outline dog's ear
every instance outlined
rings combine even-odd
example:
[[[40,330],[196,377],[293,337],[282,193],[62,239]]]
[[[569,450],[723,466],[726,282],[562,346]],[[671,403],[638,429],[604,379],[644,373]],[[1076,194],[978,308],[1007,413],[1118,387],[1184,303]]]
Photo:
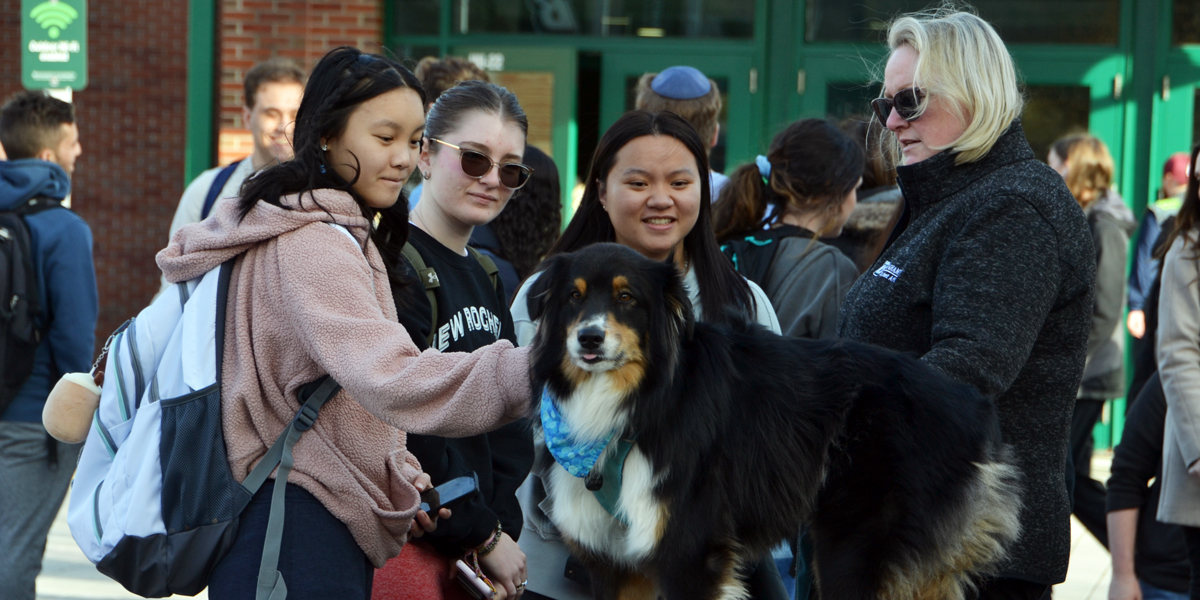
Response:
[[[527,295],[527,307],[531,320],[537,321],[541,319],[546,309],[552,291],[561,279],[561,275],[569,261],[568,255],[560,254],[546,258],[540,266],[538,278],[532,285]]]
[[[667,305],[677,328],[683,338],[690,341],[693,337],[695,320],[692,303],[689,298],[681,276],[678,275],[674,264],[669,264],[669,270],[666,283],[664,286]]]

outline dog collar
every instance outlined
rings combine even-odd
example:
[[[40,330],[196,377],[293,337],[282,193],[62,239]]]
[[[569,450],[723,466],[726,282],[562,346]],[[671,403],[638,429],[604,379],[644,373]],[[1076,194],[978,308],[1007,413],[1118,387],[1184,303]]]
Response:
[[[577,441],[559,412],[556,402],[547,388],[544,387],[541,402],[540,413],[546,446],[554,458],[567,472],[576,477],[586,478],[615,434],[614,430],[601,440],[585,442]]]

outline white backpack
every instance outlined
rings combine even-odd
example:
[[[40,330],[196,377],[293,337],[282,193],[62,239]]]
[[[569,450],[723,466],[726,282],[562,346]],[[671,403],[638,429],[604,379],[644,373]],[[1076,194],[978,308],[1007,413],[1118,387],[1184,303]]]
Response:
[[[101,400],[78,464],[67,520],[75,541],[98,570],[143,597],[164,597],[173,594],[194,595],[206,588],[213,569],[234,543],[240,513],[278,464],[277,475],[258,586],[258,600],[286,598],[286,587],[277,569],[283,522],[284,487],[292,465],[291,447],[313,423],[321,406],[341,388],[328,375],[302,389],[302,408],[262,460],[241,485],[234,479],[227,460],[221,418],[220,382],[229,278],[236,258],[196,279],[175,285],[115,332],[110,340]]]

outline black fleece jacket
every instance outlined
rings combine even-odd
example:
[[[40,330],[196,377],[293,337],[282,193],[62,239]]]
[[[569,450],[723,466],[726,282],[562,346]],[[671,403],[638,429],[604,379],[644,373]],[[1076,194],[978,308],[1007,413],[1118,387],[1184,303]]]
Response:
[[[1064,581],[1070,550],[1069,502],[1065,482],[1068,434],[1076,394],[1081,378],[1092,315],[1096,261],[1088,223],[1060,176],[1035,158],[1016,120],[986,155],[976,162],[956,166],[954,154],[942,153],[914,165],[897,168],[905,200],[905,210],[882,255],[851,289],[841,309],[838,335],[920,355],[922,361],[996,399],[1004,442],[1013,445],[1025,484],[1021,537],[1014,545],[1000,575],[1046,584]]]

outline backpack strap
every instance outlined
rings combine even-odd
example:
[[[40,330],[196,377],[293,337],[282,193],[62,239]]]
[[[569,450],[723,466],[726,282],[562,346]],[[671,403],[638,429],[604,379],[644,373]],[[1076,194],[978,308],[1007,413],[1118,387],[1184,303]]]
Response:
[[[40,196],[32,198],[23,204],[14,208],[13,212],[23,217],[27,217],[31,215],[36,214],[48,209],[62,207],[62,200]]]
[[[201,213],[201,220],[206,219],[209,215],[223,188],[231,177],[233,173],[242,161],[240,160],[232,163],[221,169],[217,174],[213,182],[210,186],[203,205]]]
[[[432,348],[436,336],[437,320],[438,313],[436,296],[434,290],[440,286],[440,281],[434,269],[428,267],[415,247],[407,241],[402,250],[402,255],[410,262],[417,274],[419,280],[424,284],[427,298],[431,308],[431,326],[427,341],[428,346]]]
[[[307,398],[289,425],[281,434],[271,448],[242,484],[252,496],[261,488],[273,470],[278,466],[274,485],[270,511],[257,585],[256,600],[284,600],[287,595],[287,587],[278,568],[285,514],[286,483],[294,463],[292,449],[303,433],[312,427],[322,406],[342,388],[332,377],[326,375],[321,380],[315,391]]]
[[[440,286],[440,281],[434,269],[428,267],[417,249],[407,241],[402,251],[403,256],[411,263],[420,280],[424,284],[428,301],[431,308],[431,326],[427,341],[428,346],[432,348],[436,337],[438,316],[437,300],[434,290]],[[492,283],[494,289],[498,289],[499,277],[499,268],[490,258],[473,247],[467,245],[466,250],[484,269]]]

